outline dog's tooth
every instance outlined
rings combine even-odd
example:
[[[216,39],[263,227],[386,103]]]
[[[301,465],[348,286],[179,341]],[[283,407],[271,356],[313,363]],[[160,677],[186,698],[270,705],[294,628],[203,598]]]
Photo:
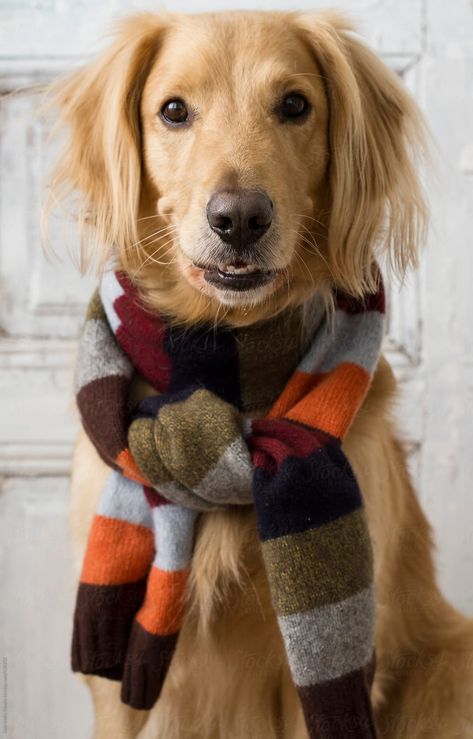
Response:
[[[239,274],[243,275],[262,271],[257,265],[253,265],[237,266],[230,264],[220,264],[216,266],[222,273],[229,274]]]
[[[238,274],[242,274],[253,273],[259,270],[258,269],[255,265],[246,265],[244,266],[236,267],[232,267],[232,271],[233,271]]]

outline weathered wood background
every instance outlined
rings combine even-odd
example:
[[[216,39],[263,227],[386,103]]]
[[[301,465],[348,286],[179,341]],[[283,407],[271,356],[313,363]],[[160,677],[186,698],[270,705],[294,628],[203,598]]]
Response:
[[[77,335],[92,281],[80,279],[61,244],[74,244],[73,226],[57,226],[52,241],[65,260],[48,262],[41,251],[38,208],[50,157],[46,149],[47,121],[35,119],[36,94],[4,97],[0,104],[0,512],[1,653],[3,658],[3,733],[13,739],[79,738],[89,736],[92,719],[87,692],[68,671],[68,646],[73,592],[67,525],[68,479],[71,449],[77,425],[71,405],[71,369]],[[398,411],[421,501],[433,525],[438,549],[437,560],[443,589],[458,606],[473,615],[473,488],[473,5],[471,0],[346,0],[337,4],[352,14],[371,43],[404,80],[423,108],[437,143],[435,183],[429,182],[434,223],[420,271],[401,290],[391,289],[389,331],[386,346],[403,388]],[[156,3],[117,0],[0,0],[0,72],[2,93],[52,79],[97,51],[105,30],[117,16],[138,9],[160,9]],[[256,6],[252,1],[197,0],[168,2],[168,10],[189,11]],[[259,2],[259,8],[291,8],[292,2]],[[299,0],[298,7],[312,7],[308,0]],[[317,7],[329,7],[333,3],[322,1]]]

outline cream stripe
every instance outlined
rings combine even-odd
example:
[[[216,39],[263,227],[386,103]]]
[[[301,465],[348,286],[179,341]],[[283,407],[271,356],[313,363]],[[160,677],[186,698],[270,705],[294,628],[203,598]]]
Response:
[[[103,274],[100,286],[100,295],[107,318],[114,333],[116,333],[121,322],[115,310],[114,305],[115,300],[125,294],[124,290],[120,284],[117,278],[114,270],[106,269]]]
[[[130,480],[117,471],[112,471],[109,476],[100,498],[97,514],[110,518],[126,521],[135,524],[148,527],[152,526],[151,510],[143,491],[143,486],[135,482]]]
[[[156,540],[156,555],[153,565],[159,569],[166,571],[176,571],[186,569],[190,564],[193,549],[195,522],[199,513],[194,510],[170,504],[155,506],[152,511]]]

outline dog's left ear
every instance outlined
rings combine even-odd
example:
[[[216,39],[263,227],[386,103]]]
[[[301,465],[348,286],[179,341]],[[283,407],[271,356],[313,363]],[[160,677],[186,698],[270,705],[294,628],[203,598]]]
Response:
[[[333,13],[312,13],[295,15],[297,26],[323,74],[329,103],[330,121],[328,134],[330,155],[329,172],[331,203],[328,256],[336,282],[353,294],[360,294],[367,289],[373,289],[372,261],[384,251],[397,274],[403,275],[407,267],[415,266],[419,247],[425,239],[427,211],[416,165],[417,157],[426,155],[424,128],[421,113],[394,73],[390,70],[362,43],[355,38],[351,25],[345,18]]]

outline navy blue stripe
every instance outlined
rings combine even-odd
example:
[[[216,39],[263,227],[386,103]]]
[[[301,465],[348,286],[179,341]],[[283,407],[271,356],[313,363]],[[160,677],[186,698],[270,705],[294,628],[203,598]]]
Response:
[[[173,394],[166,393],[155,396],[150,396],[139,402],[134,412],[134,418],[156,418],[158,412],[163,406],[187,400],[198,388],[195,384]]]
[[[318,527],[356,510],[362,506],[362,499],[358,484],[348,461],[338,445],[333,444],[320,449],[305,458],[292,456],[284,460],[275,475],[271,475],[262,468],[256,468],[253,479],[253,488],[259,535],[262,541],[304,531],[309,529]]]
[[[241,409],[241,398],[239,376],[239,358],[235,332],[231,329],[222,329],[216,330],[209,323],[190,328],[172,326],[167,329],[164,341],[164,348],[170,359],[171,366],[170,393],[179,392],[189,386],[202,386],[236,407]]]

